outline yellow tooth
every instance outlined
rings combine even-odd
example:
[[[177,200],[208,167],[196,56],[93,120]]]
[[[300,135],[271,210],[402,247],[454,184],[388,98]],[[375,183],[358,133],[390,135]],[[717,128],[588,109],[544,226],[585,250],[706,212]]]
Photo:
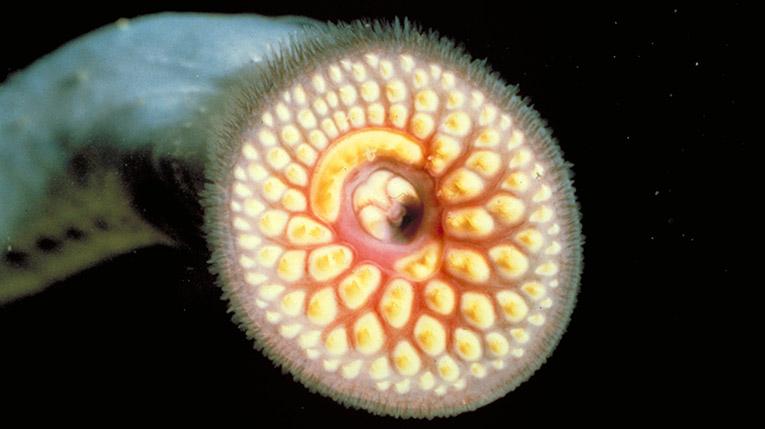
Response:
[[[277,141],[276,136],[270,130],[264,129],[258,133],[258,139],[262,145],[268,147],[276,145]]]
[[[479,338],[476,334],[469,330],[461,328],[457,328],[454,332],[454,337],[455,351],[460,358],[467,361],[476,361],[481,357],[482,353],[481,342]]]
[[[421,166],[424,160],[422,149],[419,144],[403,135],[392,131],[376,129],[372,129],[348,134],[337,141],[327,150],[317,168],[312,181],[310,202],[314,211],[321,219],[331,222],[336,220],[339,211],[341,190],[347,176],[360,164],[367,162],[368,153],[373,152],[377,156],[391,159],[413,166]]]
[[[245,274],[245,281],[249,284],[255,286],[259,285],[265,282],[268,278],[268,277],[262,274],[258,273],[253,273],[249,272]]]
[[[337,94],[333,91],[331,91],[326,94],[325,98],[327,102],[327,103],[331,108],[335,108],[338,107],[338,99]],[[329,137],[333,137],[336,136],[336,129],[334,134],[333,134]]]
[[[289,146],[293,146],[299,142],[301,138],[301,134],[294,125],[290,124],[282,128],[280,135],[283,142]],[[286,163],[284,159],[289,160],[289,155],[282,148],[275,148],[270,150],[267,158],[274,168],[281,169],[275,165],[282,165]],[[274,151],[274,149],[278,149],[278,151]]]
[[[509,115],[501,115],[500,118],[500,129],[504,131],[508,129],[512,126],[512,120]]]
[[[450,113],[445,119],[443,123],[443,129],[446,133],[461,137],[467,135],[471,128],[472,124],[470,118],[466,113],[458,111],[459,112]]]
[[[481,254],[471,250],[461,249],[452,249],[447,253],[446,260],[446,268],[449,273],[459,278],[475,283],[482,283],[488,280],[490,275],[490,270],[484,258]]]
[[[530,218],[529,216],[529,221],[536,223],[544,223],[550,220],[553,216],[553,212],[548,206],[543,206],[531,213]]]
[[[465,98],[463,93],[459,91],[450,91],[447,96],[447,109],[453,109],[460,108],[464,104]]]
[[[377,126],[383,125],[385,118],[385,110],[383,106],[379,103],[373,103],[367,107],[367,117],[370,124],[375,125],[379,125]]]
[[[404,379],[394,384],[395,389],[397,393],[401,394],[405,394],[406,393],[410,390],[411,386],[411,379],[407,378]]]
[[[278,117],[282,122],[286,122],[287,121],[291,118],[290,110],[284,103],[280,103],[276,106],[275,110]]]
[[[439,197],[450,203],[458,203],[466,201],[480,195],[484,189],[484,183],[480,176],[473,172],[464,168],[460,168],[447,176],[440,188],[438,192]]]
[[[553,236],[558,234],[560,231],[560,226],[557,224],[553,224],[547,231],[548,234]]]
[[[545,319],[543,315],[537,313],[528,317],[528,321],[533,325],[537,326],[541,326],[544,323]]]
[[[331,287],[327,287],[316,292],[309,300],[306,311],[308,319],[315,324],[322,326],[326,325],[333,321],[337,314],[337,305],[334,291]]]
[[[247,175],[243,167],[238,166],[234,168],[234,177],[238,180],[243,181],[247,180]]]
[[[387,183],[385,188],[388,196],[399,201],[404,201],[409,198],[417,198],[417,193],[411,183],[404,179],[398,176],[397,176],[390,179]]]
[[[341,111],[338,111],[333,114],[334,119],[338,130],[342,133],[344,133],[348,131],[350,127],[346,113]]]
[[[273,237],[281,235],[284,230],[288,220],[289,216],[285,211],[279,210],[268,210],[261,215],[258,223],[260,231],[267,237]]]
[[[298,84],[293,89],[292,94],[296,103],[299,105],[304,105],[306,102],[306,94],[304,89],[302,85]]]
[[[380,301],[380,312],[387,323],[395,328],[402,328],[410,318],[413,300],[413,289],[411,283],[402,279],[395,279],[388,284],[384,293]]]
[[[489,351],[493,356],[498,357],[504,357],[509,351],[509,344],[507,340],[504,336],[499,333],[494,332],[486,335],[486,339],[487,347]]]
[[[313,129],[309,134],[309,141],[312,146],[318,150],[324,150],[329,143],[328,139],[322,131],[317,129]]]
[[[262,247],[257,251],[256,256],[257,261],[259,265],[266,267],[272,267],[275,263],[277,259],[281,254],[283,250],[281,247],[274,245],[267,245]]]
[[[336,83],[340,83],[343,79],[343,75],[341,69],[336,65],[334,65],[329,67],[329,69],[328,73],[332,81]]]
[[[390,373],[390,369],[387,357],[381,357],[374,360],[370,365],[369,369],[369,373],[370,377],[374,380],[379,380],[387,377]]]
[[[534,253],[538,252],[544,243],[544,238],[541,232],[537,230],[532,228],[528,228],[519,232],[515,236],[515,240],[531,252]]]
[[[431,372],[426,372],[420,376],[419,381],[419,386],[421,389],[426,391],[432,389],[435,385],[435,378]]]
[[[492,198],[487,204],[487,209],[501,222],[505,224],[515,224],[521,220],[525,210],[525,206],[521,200],[512,196],[505,194],[501,194]]]
[[[520,131],[516,130],[514,131],[513,131],[509,140],[506,147],[509,151],[523,144],[524,138],[523,134]]]
[[[549,200],[552,195],[552,190],[550,190],[550,187],[546,185],[542,185],[542,186],[534,195],[531,199],[536,203]]]
[[[488,235],[494,230],[494,221],[487,211],[482,208],[465,208],[451,211],[446,214],[446,222],[445,220],[446,231],[452,235],[459,238],[480,238]]]
[[[415,253],[397,260],[394,265],[395,270],[406,277],[416,281],[422,281],[432,276],[438,267],[440,260],[441,247],[439,243],[432,243],[424,247]]]
[[[251,258],[245,255],[244,255],[239,258],[239,262],[242,267],[246,269],[248,269],[252,268],[256,265],[255,261]]]
[[[514,279],[523,275],[528,270],[528,260],[526,256],[515,247],[511,245],[501,245],[489,249],[489,256],[497,267],[500,275],[509,279]]]
[[[236,216],[233,221],[233,225],[235,229],[242,231],[248,231],[252,228],[251,227],[250,223],[246,220],[240,217]]]
[[[405,98],[406,94],[406,85],[400,80],[394,80],[385,85],[385,90],[386,96],[390,103],[395,103],[401,101]]]
[[[439,280],[431,280],[426,286],[424,291],[425,301],[428,308],[437,313],[444,315],[450,314],[453,311],[455,303],[455,295],[452,287]]]
[[[284,253],[277,264],[277,273],[280,278],[286,281],[296,281],[302,278],[305,268],[306,251],[302,250],[291,250]]]
[[[251,198],[244,201],[244,210],[246,214],[253,217],[261,213],[265,209],[265,205],[260,202],[260,201],[256,199]]]
[[[552,276],[558,273],[558,265],[553,262],[545,262],[536,268],[535,273],[542,276]]]
[[[437,361],[436,366],[437,371],[440,377],[444,380],[448,382],[456,381],[460,374],[460,370],[455,360],[447,355],[442,357]]]
[[[341,326],[331,331],[327,336],[324,344],[327,351],[332,355],[341,355],[346,353],[348,349],[348,343],[347,334],[345,328]]]
[[[412,134],[421,139],[426,139],[434,130],[435,124],[431,115],[424,113],[417,113],[413,115],[411,122],[411,130]]]
[[[403,105],[399,104],[395,104],[390,107],[389,112],[389,118],[393,125],[399,128],[404,128],[408,121],[408,109]]]
[[[249,165],[247,170],[249,175],[253,180],[258,181],[262,180],[270,175],[267,170],[260,164],[253,163]]]
[[[521,172],[514,172],[507,177],[501,184],[502,189],[510,190],[516,192],[522,192],[526,191],[530,187],[530,183],[529,179],[527,175]]]
[[[555,255],[561,252],[561,245],[556,241],[554,241],[551,245],[546,248],[544,252],[547,255]]]
[[[439,175],[445,171],[457,158],[461,152],[461,146],[458,141],[450,137],[439,134],[433,138],[432,151],[428,158],[428,164],[427,168],[435,175]]]
[[[419,370],[421,366],[421,361],[419,356],[413,346],[407,341],[400,341],[395,347],[392,354],[392,360],[397,371],[400,375],[410,376],[416,374]]]
[[[249,234],[244,234],[239,237],[238,241],[240,246],[245,249],[252,250],[256,248],[261,242],[261,239],[257,236]]]
[[[363,127],[366,123],[364,109],[358,106],[353,106],[355,107],[350,108],[348,113],[348,117],[350,122],[353,127],[358,128]]]
[[[273,126],[274,122],[274,120],[273,115],[269,112],[267,112],[263,114],[261,118],[264,124],[269,127]]]
[[[350,309],[354,310],[363,306],[367,301],[370,295],[379,287],[381,280],[381,270],[373,265],[363,264],[352,271],[352,273],[343,279],[338,286],[338,294],[343,304]]]
[[[317,121],[315,116],[310,109],[302,109],[298,114],[298,121],[301,126],[306,129],[314,129],[317,125]],[[297,142],[297,139],[294,141]]]
[[[367,81],[361,85],[360,90],[361,95],[363,99],[367,102],[373,102],[377,100],[379,96],[379,86],[376,82],[372,81]]]
[[[472,107],[476,109],[481,106],[485,99],[485,97],[481,92],[474,90],[475,91],[471,91],[471,107]]]
[[[389,223],[388,223],[386,215],[378,206],[368,205],[363,207],[359,213],[359,219],[363,228],[371,235],[379,240],[383,240],[387,239],[390,231]]]
[[[245,185],[241,183],[236,183],[234,187],[234,191],[235,195],[241,198],[245,198],[251,196],[252,192],[249,186]]]
[[[287,187],[282,181],[275,177],[269,177],[263,184],[262,188],[263,194],[266,199],[271,202],[275,202],[279,200],[287,189]]]
[[[308,181],[308,177],[305,169],[299,165],[295,163],[290,163],[286,168],[284,174],[288,181],[295,185],[300,186],[305,186]]]
[[[336,371],[339,367],[341,363],[342,362],[338,359],[327,359],[323,361],[323,365],[324,369],[330,372],[332,372]]]
[[[541,283],[534,281],[525,283],[521,286],[521,290],[527,295],[534,300],[538,300],[544,297],[546,293],[544,287]]]
[[[530,162],[532,157],[531,152],[527,149],[521,149],[517,151],[510,161],[509,166],[512,169],[516,169],[522,167],[526,165]]]
[[[497,108],[492,105],[485,105],[481,110],[479,116],[479,125],[485,126],[491,124],[496,119],[497,113]]]
[[[321,331],[317,330],[313,330],[302,333],[298,339],[298,343],[302,348],[306,349],[311,348],[315,346],[319,343],[321,335]]]
[[[413,58],[409,55],[401,55],[400,58],[400,63],[402,70],[408,73],[410,73],[414,67],[415,65]]]
[[[379,351],[383,346],[385,339],[385,334],[378,318],[373,312],[369,312],[356,320],[353,327],[353,336],[356,350],[365,355],[373,354]]]
[[[419,111],[430,112],[434,112],[438,107],[439,100],[437,95],[434,91],[427,89],[418,92],[415,97],[415,109]]]
[[[453,87],[455,85],[456,79],[454,74],[450,72],[444,72],[441,78],[441,84],[443,89],[449,89]]]
[[[278,297],[285,289],[285,287],[281,285],[277,284],[268,284],[262,285],[259,289],[259,296],[263,299],[268,301],[272,301]]]
[[[307,144],[303,143],[298,146],[296,150],[296,154],[299,161],[305,165],[310,167],[315,163],[317,158],[317,154],[316,150]]]
[[[470,371],[473,376],[477,378],[482,378],[486,376],[487,372],[486,368],[481,363],[475,362],[470,365]]]
[[[475,140],[474,145],[479,148],[484,147],[494,147],[498,145],[500,138],[499,133],[495,130],[491,128],[487,128],[480,132]]]
[[[512,291],[501,291],[496,294],[497,302],[501,308],[505,317],[508,321],[516,323],[522,321],[526,316],[528,312],[528,306],[521,296]]]
[[[343,85],[339,90],[339,95],[341,100],[346,107],[353,106],[357,98],[357,93],[355,88],[351,85]]]
[[[351,264],[353,260],[353,255],[351,251],[348,247],[340,245],[328,245],[312,251],[309,257],[309,272],[314,279],[318,281],[324,281],[333,279],[344,272]]]
[[[297,215],[290,220],[287,226],[287,237],[290,242],[296,245],[313,245],[327,243],[333,240],[333,234],[327,227],[305,216]]]
[[[289,324],[285,324],[280,327],[279,332],[284,338],[292,339],[296,337],[302,329],[302,325],[298,323],[293,323]]]
[[[281,303],[281,308],[284,313],[289,316],[295,316],[299,314],[303,311],[304,300],[306,295],[304,291],[295,291],[287,294],[282,298]]]
[[[467,292],[462,295],[461,302],[461,313],[468,323],[475,327],[482,329],[486,329],[492,326],[495,321],[494,307],[489,297],[483,294],[472,292]]]
[[[487,178],[494,176],[499,170],[501,163],[501,157],[496,153],[488,151],[476,151],[470,155],[465,164],[467,167]]]
[[[295,189],[288,189],[282,197],[281,202],[282,206],[289,211],[294,212],[301,212],[306,210],[307,206],[307,201],[303,193]]]
[[[417,344],[424,352],[431,356],[436,356],[440,354],[445,350],[446,344],[446,332],[442,324],[438,320],[426,315],[422,315],[417,321],[414,328],[414,337]]]
[[[329,107],[324,99],[320,98],[318,98],[313,102],[313,107],[317,114],[321,115],[322,116],[326,115],[329,110]]]
[[[356,360],[346,364],[341,367],[341,374],[344,378],[348,379],[352,379],[358,376],[363,364],[363,360]]]
[[[269,164],[273,168],[278,171],[280,170],[288,164],[290,160],[290,156],[285,150],[280,147],[276,147],[269,150],[267,154],[266,158]]]
[[[525,330],[521,328],[515,328],[510,330],[511,335],[515,341],[521,344],[527,343],[529,340],[529,336],[526,330]]]

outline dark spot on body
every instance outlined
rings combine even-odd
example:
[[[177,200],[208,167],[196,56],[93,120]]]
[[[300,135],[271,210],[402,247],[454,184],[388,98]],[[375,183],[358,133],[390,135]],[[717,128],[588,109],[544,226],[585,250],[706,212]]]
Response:
[[[24,252],[20,251],[7,251],[4,256],[4,259],[7,265],[16,268],[23,268],[28,266],[28,254]]]
[[[104,231],[109,229],[109,225],[108,222],[103,219],[99,218],[94,221],[94,223],[95,227],[99,229]]]
[[[40,250],[44,252],[51,252],[56,251],[60,247],[61,243],[57,240],[53,238],[49,237],[40,237],[36,242],[36,247]]]
[[[85,233],[81,230],[77,228],[71,227],[66,230],[65,235],[66,239],[77,241],[81,240],[85,238]]]

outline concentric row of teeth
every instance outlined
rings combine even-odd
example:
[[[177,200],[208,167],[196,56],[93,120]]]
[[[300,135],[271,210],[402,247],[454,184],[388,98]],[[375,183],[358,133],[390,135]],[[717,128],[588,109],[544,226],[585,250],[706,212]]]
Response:
[[[520,359],[545,322],[544,311],[554,305],[563,244],[552,198],[555,187],[545,176],[545,169],[509,116],[487,100],[485,94],[438,64],[419,64],[412,56],[370,52],[356,60],[347,59],[328,65],[284,93],[247,136],[234,172],[230,203],[231,219],[244,285],[237,292],[254,320],[265,318],[276,332],[329,372],[349,380],[365,377],[379,390],[404,394],[416,388],[443,395],[450,389],[463,390],[470,377],[483,378],[491,370],[506,369],[510,358]],[[381,158],[425,171],[435,180],[437,198],[442,207],[443,237],[435,237],[417,251],[397,259],[391,268],[369,259],[359,259],[353,246],[340,241],[335,224],[344,202],[343,186],[353,170]],[[374,192],[362,189],[356,210],[373,200]],[[414,188],[404,182],[399,188],[411,193]]]

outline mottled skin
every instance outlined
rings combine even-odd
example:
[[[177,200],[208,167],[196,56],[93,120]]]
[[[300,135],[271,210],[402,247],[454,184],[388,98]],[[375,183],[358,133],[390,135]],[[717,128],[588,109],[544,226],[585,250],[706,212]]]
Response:
[[[311,389],[374,413],[408,417],[448,416],[478,407],[507,393],[529,377],[554,349],[573,308],[581,265],[581,241],[578,213],[568,173],[557,146],[537,114],[506,84],[451,43],[405,24],[360,23],[312,27],[261,63],[239,67],[212,80],[211,93],[188,106],[197,120],[175,122],[184,131],[137,136],[149,142],[137,161],[143,166],[159,151],[170,167],[165,171],[151,162],[147,175],[189,197],[178,216],[193,224],[196,209],[205,220],[204,235],[174,225],[184,220],[155,219],[142,241],[205,238],[212,253],[212,267],[239,323],[262,351]],[[93,163],[96,178],[117,171],[109,193],[140,204],[140,187],[127,170],[114,166],[106,160]],[[211,154],[209,163],[182,149],[186,135]],[[203,177],[207,180],[200,200],[195,198]],[[140,243],[136,231],[120,233]],[[282,23],[278,31],[294,29],[296,25]],[[85,159],[100,159],[98,149]],[[116,213],[131,213],[127,203]],[[24,271],[16,267],[9,280]]]

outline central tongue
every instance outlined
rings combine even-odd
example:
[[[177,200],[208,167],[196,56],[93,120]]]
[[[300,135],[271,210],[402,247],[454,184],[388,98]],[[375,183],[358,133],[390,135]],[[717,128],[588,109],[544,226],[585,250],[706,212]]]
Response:
[[[353,246],[360,258],[374,261],[384,268],[394,269],[396,261],[416,253],[440,237],[438,205],[434,196],[432,180],[420,171],[397,163],[382,162],[368,164],[360,167],[354,177],[346,183],[346,198],[340,206],[338,221],[336,225],[339,238]]]
[[[353,209],[359,224],[367,234],[376,239],[384,242],[404,244],[412,241],[415,237],[422,221],[423,211],[422,201],[415,187],[403,177],[387,169],[378,169],[369,174],[355,189],[353,193]]]

